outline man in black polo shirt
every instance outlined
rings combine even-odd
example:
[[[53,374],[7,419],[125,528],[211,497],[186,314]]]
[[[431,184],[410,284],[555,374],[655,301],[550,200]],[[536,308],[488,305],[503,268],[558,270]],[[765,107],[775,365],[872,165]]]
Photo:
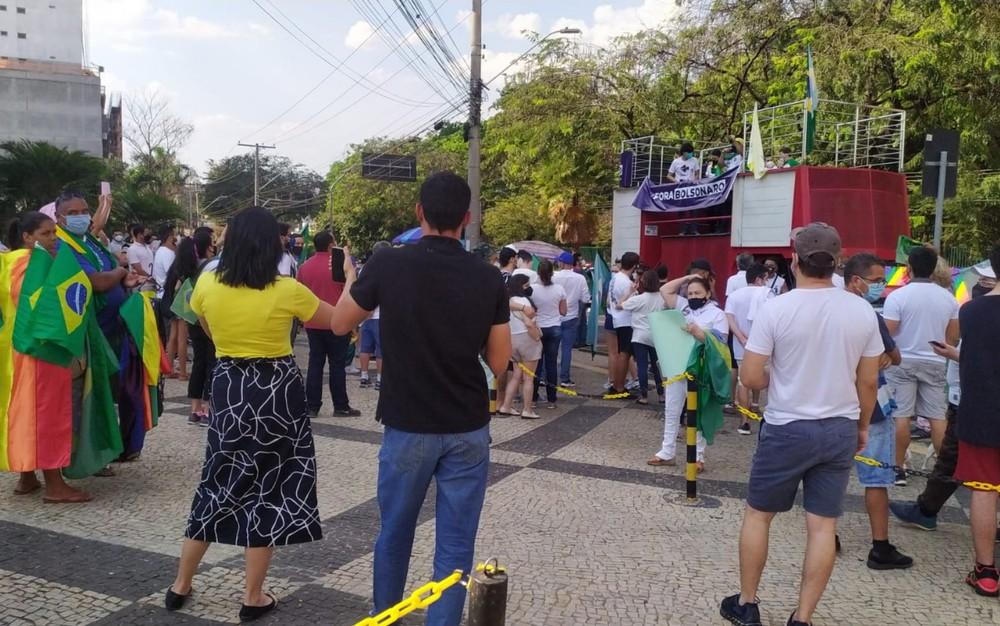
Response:
[[[380,306],[384,385],[376,415],[386,428],[379,457],[378,496],[382,526],[374,550],[374,609],[376,614],[402,600],[418,515],[432,477],[437,485],[434,579],[442,579],[455,570],[471,571],[478,522],[485,494],[489,456],[489,402],[486,377],[478,359],[482,352],[495,375],[504,370],[511,355],[508,300],[499,270],[463,250],[459,238],[469,219],[470,188],[462,178],[448,171],[430,175],[422,185],[416,211],[424,236],[417,245],[385,250],[371,259],[357,281],[352,266],[345,262],[348,284],[334,311],[333,330],[347,333]],[[466,597],[464,587],[453,586],[428,610],[427,625],[458,626]]]

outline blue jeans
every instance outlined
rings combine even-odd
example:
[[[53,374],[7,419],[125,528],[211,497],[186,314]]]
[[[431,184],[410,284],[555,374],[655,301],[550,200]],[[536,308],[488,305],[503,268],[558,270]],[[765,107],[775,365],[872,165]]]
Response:
[[[652,365],[654,380],[656,387],[657,394],[661,396],[664,394],[664,390],[658,365],[658,358],[655,348],[642,343],[632,342],[631,346],[636,363],[637,374],[641,397],[646,398],[648,393],[648,376],[651,364]]]
[[[374,549],[374,601],[376,614],[403,600],[417,520],[432,477],[436,482],[436,538],[433,580],[441,580],[457,569],[469,574],[473,565],[474,548],[480,515],[485,495],[489,462],[489,426],[474,431],[452,434],[430,434],[410,433],[386,427],[380,452],[377,494],[380,509],[381,527]],[[429,608],[425,624],[429,626],[459,626],[467,594],[463,586],[456,585],[444,593],[441,599]]]
[[[561,350],[560,373],[560,382],[567,382],[571,380],[571,367],[572,353],[577,337],[577,333],[580,322],[579,317],[561,322]]]
[[[534,390],[534,400],[539,398],[540,377],[543,376],[546,383],[546,396],[548,404],[555,403],[557,394],[555,387],[558,383],[558,363],[557,363],[562,336],[562,330],[560,326],[542,328],[542,356],[540,368],[536,375]]]

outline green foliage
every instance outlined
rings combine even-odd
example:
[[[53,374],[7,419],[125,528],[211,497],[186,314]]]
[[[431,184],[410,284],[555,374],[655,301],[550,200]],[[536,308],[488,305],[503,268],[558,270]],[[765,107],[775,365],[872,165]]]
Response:
[[[545,201],[537,194],[529,193],[521,195],[505,198],[484,213],[482,228],[484,238],[498,246],[524,240],[555,241],[555,230],[553,222],[549,219]]]
[[[338,241],[347,242],[358,252],[367,250],[378,240],[389,240],[404,231],[417,225],[414,209],[418,198],[420,184],[427,175],[442,170],[463,171],[466,160],[465,153],[466,147],[459,127],[448,126],[432,135],[393,141],[381,138],[370,139],[360,144],[351,145],[347,158],[332,164],[326,180],[330,193],[327,202],[327,213],[318,217],[321,223],[330,224],[331,214]],[[360,169],[362,153],[386,153],[415,155],[417,160],[417,183],[379,181],[362,178]]]
[[[105,164],[102,160],[78,151],[70,151],[47,143],[22,140],[0,144],[0,216],[6,218],[24,210],[35,210],[53,201],[63,189],[72,188],[96,198],[99,191],[99,184],[106,172]]]
[[[285,157],[262,155],[260,166],[260,204],[269,209],[282,221],[299,222],[321,211],[327,184],[319,174]],[[209,167],[202,206],[207,214],[218,219],[228,218],[240,210],[252,205],[254,186],[253,154],[243,154],[209,162]]]

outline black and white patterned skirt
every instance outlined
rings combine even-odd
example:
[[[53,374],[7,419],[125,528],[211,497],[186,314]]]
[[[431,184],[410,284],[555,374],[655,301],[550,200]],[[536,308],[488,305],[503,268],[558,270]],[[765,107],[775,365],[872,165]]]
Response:
[[[220,359],[215,368],[211,389],[212,414],[201,481],[195,494],[185,536],[192,539],[248,547],[266,547],[316,541],[322,537],[316,494],[316,461],[301,372],[292,357],[275,359]]]

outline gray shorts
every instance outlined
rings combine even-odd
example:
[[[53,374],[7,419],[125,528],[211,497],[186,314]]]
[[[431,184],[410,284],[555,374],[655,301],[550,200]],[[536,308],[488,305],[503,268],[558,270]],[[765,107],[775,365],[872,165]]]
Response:
[[[761,428],[758,445],[753,458],[748,486],[747,503],[754,509],[765,512],[784,512],[792,509],[800,481],[803,486],[803,506],[807,512],[824,517],[837,518],[843,513],[843,501],[853,465],[853,457],[857,449],[857,421],[841,417],[816,420],[801,420],[780,426],[764,423]]]
[[[885,373],[886,379],[892,391],[896,406],[894,414],[897,418],[905,419],[916,416],[934,420],[944,420],[947,411],[946,366],[944,362],[916,359],[905,360],[898,366],[889,368]]]

